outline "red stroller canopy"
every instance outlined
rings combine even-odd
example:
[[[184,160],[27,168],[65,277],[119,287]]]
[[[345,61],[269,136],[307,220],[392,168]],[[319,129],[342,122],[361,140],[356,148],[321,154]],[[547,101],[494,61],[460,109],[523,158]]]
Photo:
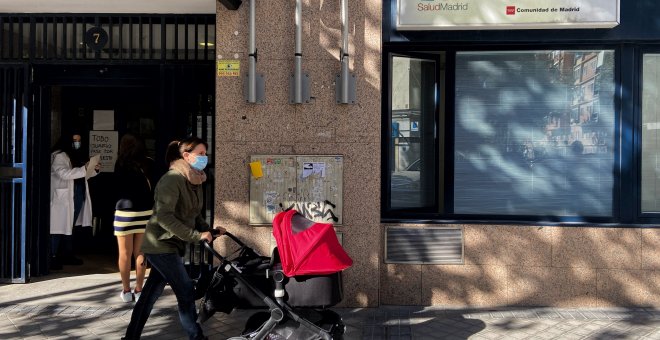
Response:
[[[289,277],[300,275],[323,275],[332,274],[352,266],[352,260],[338,242],[334,229],[330,223],[315,223],[306,219],[295,210],[288,210],[277,214],[273,221],[273,234],[276,240],[284,274]]]

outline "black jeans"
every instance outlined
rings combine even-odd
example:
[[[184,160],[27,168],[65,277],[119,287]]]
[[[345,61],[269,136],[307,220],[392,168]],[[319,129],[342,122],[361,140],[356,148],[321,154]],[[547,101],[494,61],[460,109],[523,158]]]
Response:
[[[149,316],[156,301],[161,295],[167,282],[168,282],[176,296],[178,307],[180,321],[182,326],[187,333],[190,339],[204,339],[203,332],[199,323],[197,323],[197,313],[195,304],[193,282],[184,268],[181,257],[176,254],[145,254],[147,261],[151,264],[152,268],[139,299],[135,305],[131,316],[131,320],[127,329],[125,339],[139,339]]]
[[[50,235],[51,247],[51,256],[54,257],[58,256],[67,257],[72,257],[74,252],[73,251],[73,235],[53,234]],[[63,247],[60,250],[60,244]]]

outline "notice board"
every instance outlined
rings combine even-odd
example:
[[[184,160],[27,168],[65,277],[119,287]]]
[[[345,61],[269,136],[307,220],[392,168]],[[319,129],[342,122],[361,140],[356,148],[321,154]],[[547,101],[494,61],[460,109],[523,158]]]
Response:
[[[246,171],[250,171],[250,215],[249,224],[254,225],[270,225],[275,215],[284,210],[291,208],[296,210],[310,220],[337,225],[342,225],[343,193],[343,156],[337,155],[251,155],[250,160],[250,166]]]

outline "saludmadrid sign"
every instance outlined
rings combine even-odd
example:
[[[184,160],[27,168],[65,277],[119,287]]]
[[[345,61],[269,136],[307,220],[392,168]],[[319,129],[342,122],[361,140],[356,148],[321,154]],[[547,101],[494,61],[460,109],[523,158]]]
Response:
[[[473,0],[457,1],[435,0],[397,0],[397,30],[459,30],[482,29],[546,29],[569,28],[610,28],[618,25],[620,18],[620,0]]]

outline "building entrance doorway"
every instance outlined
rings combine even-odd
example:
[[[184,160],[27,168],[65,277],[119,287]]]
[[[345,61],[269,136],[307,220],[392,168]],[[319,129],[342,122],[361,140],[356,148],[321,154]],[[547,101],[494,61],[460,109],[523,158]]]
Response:
[[[120,138],[125,134],[129,133],[140,137],[145,143],[147,154],[154,162],[150,180],[154,185],[168,167],[164,159],[165,147],[171,140],[194,135],[203,138],[213,146],[214,79],[213,68],[209,65],[174,65],[165,67],[161,65],[101,65],[97,66],[81,65],[43,65],[34,67],[35,114],[41,117],[42,126],[35,126],[35,134],[42,137],[34,140],[35,157],[42,160],[35,165],[35,174],[43,187],[38,198],[41,220],[39,231],[43,240],[49,237],[50,192],[51,154],[53,147],[60,138],[68,144],[73,133],[82,136],[80,154],[87,160],[91,155],[101,154],[102,172],[88,180],[93,216],[91,226],[73,227],[73,250],[75,255],[83,260],[83,266],[64,266],[62,271],[55,271],[58,275],[113,272],[117,272],[117,241],[113,231],[113,226],[117,181],[114,170]],[[212,195],[208,194],[208,207],[212,210]],[[40,255],[43,261],[47,261],[48,254],[42,251]],[[54,273],[48,266],[41,274]],[[206,188],[212,193],[212,182]]]
[[[127,132],[143,134],[155,163],[155,176],[159,177],[168,168],[163,162],[165,148],[170,139],[196,136],[206,139],[212,152],[215,101],[215,18],[214,14],[47,14],[26,13],[22,14],[0,14],[0,103],[2,119],[0,138],[0,183],[4,186],[0,196],[1,244],[0,282],[30,282],[30,277],[49,275],[50,201],[50,174],[51,148],[62,133],[80,129],[88,156],[90,151],[90,130],[120,136]],[[94,227],[85,229],[88,234],[79,245],[89,247],[89,252],[114,257],[116,248],[111,231],[112,191],[111,171],[113,164],[106,164],[110,171],[104,171],[90,182],[94,214]],[[213,164],[209,164],[206,190],[213,192]],[[207,194],[207,216],[212,216],[213,195]],[[96,33],[107,36],[107,40],[88,39]]]
[[[82,140],[80,154],[86,159],[94,154],[100,154],[102,164],[101,171],[98,175],[89,179],[88,184],[94,217],[90,226],[75,227],[73,235],[73,249],[75,254],[86,261],[93,260],[99,262],[97,268],[103,268],[106,262],[111,263],[116,262],[117,243],[113,233],[113,215],[116,199],[116,188],[120,185],[114,171],[114,166],[117,156],[119,141],[124,134],[129,133],[139,137],[145,142],[147,154],[159,168],[163,167],[161,160],[154,161],[162,155],[156,152],[156,138],[167,138],[158,134],[157,125],[163,124],[159,119],[159,89],[152,86],[140,86],[51,86],[50,91],[51,135],[51,151],[59,138],[70,139],[72,134],[81,134]],[[162,134],[169,135],[166,127],[160,130]],[[71,268],[64,266],[65,271]]]

